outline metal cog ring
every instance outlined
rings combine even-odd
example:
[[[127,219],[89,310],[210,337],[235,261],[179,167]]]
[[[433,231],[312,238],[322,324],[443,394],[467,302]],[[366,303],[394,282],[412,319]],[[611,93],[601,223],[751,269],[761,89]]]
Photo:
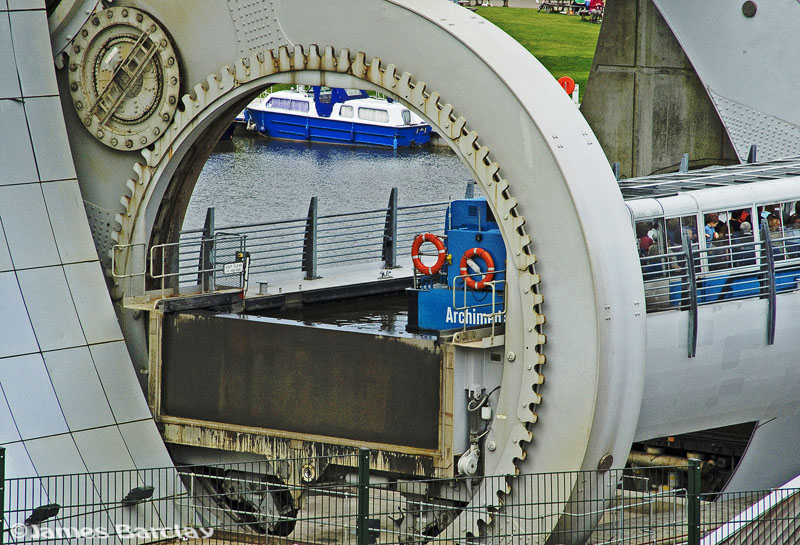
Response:
[[[85,127],[99,140],[109,147],[121,150],[137,150],[145,147],[160,137],[168,127],[178,106],[180,78],[177,55],[167,35],[158,23],[144,12],[133,8],[114,7],[100,11],[91,16],[69,47],[69,87],[74,106]]]
[[[187,108],[176,116],[175,125],[164,140],[156,144],[156,150],[142,150],[145,161],[134,166],[139,178],[131,183],[132,194],[123,197],[128,213],[119,216],[120,232],[117,236],[117,243],[129,242],[135,210],[141,201],[147,184],[151,183],[162,160],[169,156],[166,151],[186,128],[191,126],[198,116],[222,96],[245,83],[267,78],[271,75],[301,69],[325,69],[347,73],[385,88],[401,97],[421,110],[443,134],[449,134],[464,154],[474,159],[475,172],[489,190],[487,197],[493,201],[499,213],[498,218],[507,226],[512,246],[518,248],[515,268],[519,277],[523,305],[534,311],[527,330],[532,337],[530,353],[526,349],[527,373],[523,371],[520,392],[523,408],[514,429],[509,432],[509,440],[519,452],[500,461],[497,472],[508,475],[510,480],[519,472],[517,462],[526,458],[525,443],[532,442],[533,435],[529,428],[539,420],[534,409],[541,401],[540,387],[544,379],[540,372],[545,359],[541,351],[547,339],[540,330],[545,320],[540,308],[542,297],[539,292],[539,277],[535,270],[535,256],[524,251],[530,248],[531,236],[525,232],[525,220],[518,212],[516,199],[511,196],[508,182],[499,175],[499,165],[490,160],[488,147],[478,144],[478,133],[466,129],[466,119],[454,116],[453,106],[442,101],[439,93],[426,89],[425,82],[413,81],[409,73],[398,74],[394,65],[382,67],[380,59],[374,58],[368,63],[363,52],[353,58],[348,50],[342,50],[338,56],[330,45],[321,52],[317,46],[311,45],[308,55],[297,45],[292,51],[282,46],[276,51],[268,50],[237,62],[234,76],[226,66],[221,78],[212,73],[203,84],[196,84],[194,97],[187,95],[182,98]],[[478,535],[477,522],[491,523],[493,515],[485,505],[470,510],[470,514],[464,522],[468,532]],[[484,498],[494,498],[487,503],[499,507],[503,502],[503,496],[510,493],[512,483],[490,480]]]

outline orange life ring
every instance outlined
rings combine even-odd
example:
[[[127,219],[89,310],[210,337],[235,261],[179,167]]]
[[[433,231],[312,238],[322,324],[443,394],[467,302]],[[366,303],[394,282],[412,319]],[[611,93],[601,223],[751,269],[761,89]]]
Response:
[[[432,275],[438,272],[444,264],[446,256],[446,251],[443,241],[438,237],[431,233],[425,233],[417,236],[412,244],[411,253],[413,264],[416,270],[423,274]],[[420,248],[424,241],[431,242],[435,246],[438,252],[437,260],[432,266],[428,266],[422,263],[419,253]]]
[[[460,262],[460,274],[463,275],[467,287],[478,290],[486,287],[486,283],[491,281],[494,276],[495,269],[493,260],[489,252],[481,248],[476,247],[468,250],[464,253]],[[467,267],[468,258],[479,257],[485,262],[487,269],[482,278],[477,281],[471,277],[477,273],[468,276]]]

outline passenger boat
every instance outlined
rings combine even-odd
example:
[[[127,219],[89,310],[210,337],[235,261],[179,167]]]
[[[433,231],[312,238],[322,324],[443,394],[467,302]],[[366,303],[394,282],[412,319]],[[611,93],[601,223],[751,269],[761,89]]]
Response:
[[[365,91],[339,88],[328,89],[314,86],[310,91],[300,88],[272,93],[263,98],[258,98],[249,104],[245,111],[248,124],[260,133],[273,138],[328,143],[374,145],[395,148],[427,145],[430,139],[431,127],[406,107],[394,101],[369,97]]]

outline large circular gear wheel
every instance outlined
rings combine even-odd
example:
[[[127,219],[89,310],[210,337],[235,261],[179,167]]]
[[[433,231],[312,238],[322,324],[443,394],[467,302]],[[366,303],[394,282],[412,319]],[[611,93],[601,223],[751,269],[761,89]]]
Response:
[[[142,11],[126,7],[116,7],[100,11],[91,16],[69,47],[69,85],[74,106],[84,126],[96,138],[108,146],[120,150],[137,150],[145,147],[160,137],[168,126],[177,108],[180,79],[178,58],[168,36],[155,20]]]

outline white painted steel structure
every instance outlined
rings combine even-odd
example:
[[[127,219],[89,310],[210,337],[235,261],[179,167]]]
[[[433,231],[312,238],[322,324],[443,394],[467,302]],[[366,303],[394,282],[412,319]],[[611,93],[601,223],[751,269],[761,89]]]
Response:
[[[645,317],[643,286],[628,213],[603,151],[579,112],[546,70],[516,42],[485,20],[451,2],[422,0],[265,0],[261,2],[238,0],[120,0],[106,10],[96,2],[61,0],[50,16],[51,52],[44,1],[0,0],[0,163],[3,173],[0,179],[0,294],[5,308],[0,316],[0,442],[9,448],[11,477],[163,465],[169,460],[144,401],[110,301],[136,293],[135,285],[120,282],[107,293],[100,265],[109,278],[112,248],[163,241],[178,225],[200,166],[222,128],[264,86],[278,82],[376,89],[408,106],[436,128],[473,174],[499,222],[510,256],[502,387],[488,440],[497,447],[482,453],[486,474],[591,469],[607,464],[622,466],[637,429],[644,388],[662,392],[651,381],[659,374],[647,343],[652,322]],[[105,124],[94,84],[121,69],[113,51],[96,47],[94,16],[118,21],[122,30],[157,34],[159,51],[110,34],[125,54],[157,55],[145,75],[140,103],[123,112],[137,128],[135,139],[117,119]],[[132,313],[120,313],[133,364],[146,357],[146,328]],[[94,48],[100,78],[74,79],[72,61],[85,48]],[[723,350],[712,365],[694,368],[693,381],[714,388],[717,367],[738,364]],[[114,256],[118,274],[133,274],[137,256],[121,251]],[[671,360],[672,338],[659,337],[668,366],[688,365],[682,358]],[[180,67],[180,82],[157,83],[174,63]],[[106,98],[111,112],[118,97],[136,89],[109,89]],[[512,521],[550,529],[556,520],[537,520],[533,512],[529,521]],[[727,332],[718,331],[708,346],[728,346]],[[161,27],[142,28],[138,9]],[[166,126],[155,118],[175,112]],[[508,490],[492,490],[499,501]],[[169,94],[179,84],[181,96]]]

